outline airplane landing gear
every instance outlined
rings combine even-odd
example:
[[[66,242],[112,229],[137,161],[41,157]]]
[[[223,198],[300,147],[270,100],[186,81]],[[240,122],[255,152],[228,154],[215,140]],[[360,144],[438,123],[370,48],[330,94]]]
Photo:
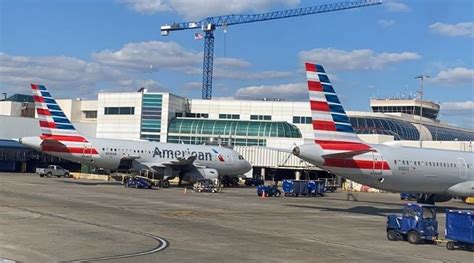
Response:
[[[170,186],[170,182],[166,179],[162,179],[164,180],[161,180],[159,184],[161,186],[159,187],[165,188],[169,188]]]
[[[428,204],[434,205],[435,203],[434,199],[434,195],[430,194],[420,194],[418,198],[417,199],[417,203]]]

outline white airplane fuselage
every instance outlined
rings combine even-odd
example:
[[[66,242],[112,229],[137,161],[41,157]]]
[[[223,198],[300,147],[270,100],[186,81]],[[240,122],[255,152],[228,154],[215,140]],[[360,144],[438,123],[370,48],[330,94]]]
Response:
[[[389,191],[402,192],[422,193],[427,195],[454,196],[474,196],[474,152],[468,152],[410,147],[403,147],[395,142],[373,145],[363,142],[357,135],[354,128],[339,99],[323,66],[309,62],[305,64],[309,99],[314,137],[314,143],[306,144],[294,148],[293,153],[302,159],[340,176],[368,186]],[[426,202],[431,202],[435,199],[426,197]]]
[[[240,154],[232,149],[218,146],[192,145],[165,143],[146,141],[140,141],[113,139],[93,138],[89,138],[88,142],[81,144],[82,152],[72,154],[69,152],[46,152],[46,153],[72,161],[97,167],[115,170],[119,168],[120,162],[124,159],[133,159],[140,163],[160,163],[177,160],[179,158],[186,158],[195,154],[196,158],[192,165],[206,167],[216,169],[221,176],[234,176],[241,175],[249,171],[252,166]],[[20,139],[20,143],[36,149],[42,151],[41,143],[44,141],[39,137],[25,137]],[[92,147],[96,150],[98,154],[91,154]]]
[[[468,152],[432,149],[383,145],[369,145],[376,151],[361,154],[351,158],[341,159],[323,158],[325,152],[316,144],[307,144],[298,147],[299,152],[298,157],[334,174],[368,186],[388,191],[420,193],[442,194],[456,196],[474,196],[474,153]]]

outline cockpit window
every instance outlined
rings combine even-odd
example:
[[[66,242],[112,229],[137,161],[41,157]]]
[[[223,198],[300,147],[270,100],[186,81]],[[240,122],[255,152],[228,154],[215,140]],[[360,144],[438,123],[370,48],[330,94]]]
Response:
[[[241,155],[239,155],[238,158],[240,160],[244,160],[243,156]]]

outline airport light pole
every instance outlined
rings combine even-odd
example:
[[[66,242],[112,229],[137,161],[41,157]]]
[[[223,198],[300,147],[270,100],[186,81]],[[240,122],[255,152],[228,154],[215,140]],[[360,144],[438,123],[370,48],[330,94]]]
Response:
[[[422,122],[423,104],[423,96],[424,90],[423,92],[424,80],[426,78],[430,78],[430,76],[428,75],[423,75],[423,74],[415,77],[415,79],[420,79],[420,92],[419,90],[420,98],[420,107],[419,126],[419,143],[421,149],[422,147]],[[416,108],[416,103],[415,106]]]

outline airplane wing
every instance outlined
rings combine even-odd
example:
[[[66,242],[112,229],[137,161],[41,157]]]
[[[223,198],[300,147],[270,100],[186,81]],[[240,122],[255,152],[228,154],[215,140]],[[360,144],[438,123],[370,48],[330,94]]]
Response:
[[[140,163],[140,164],[152,169],[168,167],[175,167],[192,165],[195,160],[198,157],[193,155],[186,158],[180,158],[173,160],[167,160],[151,162],[141,162],[137,160],[136,161]]]
[[[331,154],[322,155],[323,158],[341,158],[341,159],[354,157],[355,156],[369,152],[372,152],[376,150],[369,148],[371,149],[366,149],[354,151],[342,152]]]

